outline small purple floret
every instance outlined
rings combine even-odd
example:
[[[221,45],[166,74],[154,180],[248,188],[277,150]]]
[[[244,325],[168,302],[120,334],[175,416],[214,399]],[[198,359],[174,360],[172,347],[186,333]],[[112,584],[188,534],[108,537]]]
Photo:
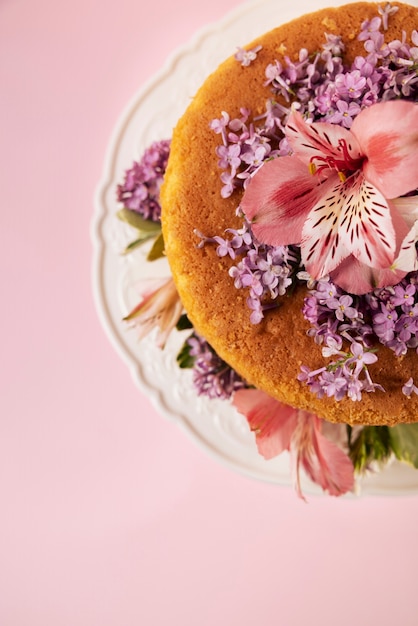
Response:
[[[248,67],[257,57],[258,52],[262,49],[261,44],[249,50],[246,50],[240,47],[238,48],[236,53],[234,56],[236,60],[240,62],[243,67]]]

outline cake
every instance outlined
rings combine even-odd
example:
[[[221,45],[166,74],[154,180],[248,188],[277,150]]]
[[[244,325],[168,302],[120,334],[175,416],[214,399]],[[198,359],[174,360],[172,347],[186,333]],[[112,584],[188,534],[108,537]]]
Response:
[[[418,56],[418,9],[410,5],[361,2],[318,11],[271,30],[225,61],[203,84],[174,130],[161,198],[164,247],[178,292],[193,328],[245,382],[281,402],[329,421],[353,425],[393,425],[418,421],[418,397],[414,381],[418,381],[418,360],[414,330],[404,328],[402,348],[397,333],[397,348],[387,338],[395,333],[385,326],[386,339],[382,342],[370,328],[371,315],[389,310],[395,299],[395,285],[406,275],[401,287],[406,306],[395,314],[415,320],[417,297],[415,293],[416,267],[410,272],[391,272],[397,278],[360,292],[338,286],[332,297],[336,324],[343,340],[339,346],[321,336],[320,320],[314,325],[308,307],[324,308],[320,296],[334,284],[327,276],[309,277],[301,265],[297,241],[286,241],[287,266],[294,274],[286,274],[280,292],[261,296],[261,305],[250,298],[237,268],[242,247],[230,240],[241,236],[240,245],[257,222],[252,212],[251,186],[254,190],[264,166],[281,159],[294,159],[285,138],[294,133],[293,146],[304,143],[295,136],[327,122],[350,133],[369,124],[369,120],[355,122],[362,110],[382,105],[385,79],[388,103],[400,119],[411,114],[410,151],[418,149],[415,110]],[[352,94],[333,108],[333,117],[324,103],[329,94],[322,92],[323,98],[312,113],[308,90],[319,87],[328,62],[330,76],[342,75],[341,67],[351,68],[344,88]],[[251,143],[253,126],[272,124],[271,106],[279,110],[268,148],[257,136],[259,151],[241,161],[235,143],[222,144],[224,134],[246,132],[247,144]],[[354,363],[350,372],[367,377],[353,392],[338,393],[335,372],[343,361]],[[330,180],[330,157],[311,160],[311,176],[327,166],[322,182]],[[412,165],[412,187],[401,190],[400,195],[410,198],[416,193],[418,168]],[[303,68],[306,90],[295,77],[296,91],[289,77]],[[269,225],[264,224],[264,246],[279,246],[281,242],[270,241]],[[370,58],[375,55],[376,67],[365,69],[358,60]],[[394,62],[391,81],[379,65],[388,68]],[[409,69],[408,79],[401,83],[403,67]],[[346,173],[339,169],[341,184],[345,185]],[[232,164],[234,181],[224,167]],[[416,255],[414,238],[407,249]],[[405,57],[405,45],[409,57],[396,66],[396,60]],[[380,244],[387,234],[378,229]],[[341,57],[342,65],[337,68],[335,59]],[[322,119],[316,115],[323,105]],[[367,250],[373,264],[376,258]],[[324,376],[331,379],[326,388]],[[344,138],[341,145],[351,147]]]
[[[131,252],[148,241],[147,261],[168,257],[168,277],[141,294],[138,303],[123,319],[136,328],[140,340],[150,332],[163,350],[173,334],[178,367],[192,370],[192,376],[183,378],[196,394],[221,399],[245,417],[261,456],[268,460],[289,450],[292,478],[301,497],[300,469],[331,495],[341,495],[356,488],[355,476],[380,469],[395,458],[418,468],[418,164],[418,8],[404,4],[361,2],[314,12],[270,31],[233,54],[206,80],[175,127],[172,138],[155,138],[117,187],[118,216],[136,230],[136,238],[125,250]]]

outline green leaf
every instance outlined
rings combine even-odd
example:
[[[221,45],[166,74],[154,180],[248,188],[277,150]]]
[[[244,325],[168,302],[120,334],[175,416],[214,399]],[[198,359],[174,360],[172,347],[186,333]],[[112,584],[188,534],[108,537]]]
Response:
[[[117,217],[121,220],[137,230],[137,238],[128,245],[124,250],[124,254],[127,254],[150,239],[157,237],[157,241],[161,235],[161,225],[160,223],[145,219],[138,213],[125,207],[117,212]],[[155,258],[159,258],[156,255]]]
[[[410,464],[416,468],[418,468],[418,424],[400,424],[390,429],[390,436],[393,450],[397,458]]]
[[[182,314],[177,323],[176,328],[176,329],[180,331],[188,329],[193,329],[193,326],[188,317],[187,314]]]
[[[145,236],[140,236],[135,240],[128,244],[128,246],[124,249],[123,254],[127,254],[131,252],[138,247],[143,244],[150,239],[151,235],[143,235]]]
[[[183,345],[180,351],[177,356],[177,363],[181,369],[188,369],[193,367],[194,363],[194,358],[190,354],[191,347],[186,341]]]
[[[162,233],[160,233],[154,242],[152,247],[147,256],[147,261],[153,261],[158,259],[164,256],[164,241]]]
[[[388,459],[392,452],[392,443],[388,426],[367,426],[362,428],[355,440],[350,442],[350,446],[349,455],[353,463],[356,472],[361,473],[365,471],[372,461],[383,462]]]
[[[144,218],[137,212],[130,209],[124,208],[118,211],[116,215],[120,220],[125,222],[134,228],[143,233],[147,233],[156,234],[161,232],[161,226],[159,222],[155,222]]]

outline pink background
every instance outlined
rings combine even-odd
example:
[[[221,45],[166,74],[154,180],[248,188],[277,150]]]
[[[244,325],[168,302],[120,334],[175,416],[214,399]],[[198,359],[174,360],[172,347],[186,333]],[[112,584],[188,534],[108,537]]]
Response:
[[[162,418],[135,386],[100,325],[92,297],[90,225],[94,191],[102,172],[105,149],[119,114],[141,84],[158,71],[172,50],[189,39],[199,27],[220,18],[240,1],[144,0],[0,0],[1,271],[3,284],[0,416],[0,626],[166,626],[251,626],[258,624],[345,626],[369,624],[415,626],[417,622],[416,595],[418,497],[346,499],[311,498],[308,505],[298,501],[291,489],[259,483],[226,469],[200,449],[176,426]]]

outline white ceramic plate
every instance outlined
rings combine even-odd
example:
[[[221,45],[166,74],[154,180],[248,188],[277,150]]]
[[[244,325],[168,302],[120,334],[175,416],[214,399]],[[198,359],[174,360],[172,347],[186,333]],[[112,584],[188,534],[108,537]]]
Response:
[[[146,262],[146,248],[141,248],[126,257],[120,253],[132,238],[132,231],[114,216],[120,207],[116,201],[115,186],[123,180],[124,173],[152,141],[170,138],[174,126],[203,80],[224,59],[262,33],[303,13],[329,5],[331,0],[316,0],[314,5],[308,0],[258,0],[241,6],[220,22],[206,28],[195,36],[192,41],[174,54],[159,74],[139,91],[120,118],[109,145],[103,176],[97,191],[95,212],[92,223],[92,235],[94,243],[93,279],[95,298],[102,323],[111,341],[128,366],[137,384],[154,402],[160,413],[174,420],[208,451],[233,468],[255,478],[278,484],[290,485],[289,460],[286,454],[267,462],[257,452],[254,440],[244,419],[227,402],[198,397],[193,388],[190,371],[181,371],[176,364],[176,355],[185,338],[179,333],[173,335],[163,352],[156,347],[151,336],[138,343],[134,331],[128,330],[122,321],[123,316],[136,304],[141,283],[151,278],[169,276],[169,270],[164,259],[151,264]],[[358,482],[358,491],[363,494],[404,495],[418,493],[418,472],[403,464],[395,462],[381,472],[364,478]],[[306,492],[323,493],[307,480],[302,486]],[[335,5],[348,3],[336,0]]]

